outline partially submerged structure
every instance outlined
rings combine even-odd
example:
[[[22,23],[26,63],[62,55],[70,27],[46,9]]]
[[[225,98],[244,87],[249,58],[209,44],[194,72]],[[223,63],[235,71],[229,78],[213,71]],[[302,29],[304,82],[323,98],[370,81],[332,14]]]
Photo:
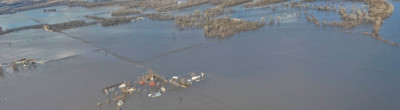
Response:
[[[109,86],[101,90],[101,92],[105,94],[106,96],[110,98],[111,99],[105,100],[108,105],[111,101],[117,104],[117,110],[119,110],[129,96],[131,96],[134,94],[142,94],[146,95],[151,98],[154,98],[159,97],[163,94],[176,90],[180,88],[188,88],[193,84],[197,82],[201,81],[207,78],[209,76],[204,73],[198,73],[192,72],[180,75],[181,76],[172,76],[172,77],[168,79],[164,76],[149,70],[148,72],[143,74],[143,76],[138,77],[133,83],[130,81],[124,81],[120,83]],[[97,105],[100,107],[102,104],[100,101]]]
[[[5,75],[5,73],[10,73],[17,72],[21,70],[28,70],[36,68],[37,64],[38,64],[34,59],[28,58],[23,58],[21,59],[5,63],[0,64],[0,77]]]

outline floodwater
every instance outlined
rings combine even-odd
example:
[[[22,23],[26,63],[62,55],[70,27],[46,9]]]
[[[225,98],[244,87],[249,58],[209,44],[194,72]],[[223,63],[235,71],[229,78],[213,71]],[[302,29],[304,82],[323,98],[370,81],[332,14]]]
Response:
[[[391,17],[386,19],[384,23],[381,28],[381,33],[382,37],[390,41],[397,42],[395,43],[400,43],[400,38],[396,35],[399,35],[400,33],[399,29],[392,27],[399,26],[400,24],[397,20],[400,19],[400,13],[393,13]],[[391,2],[392,4],[396,6],[400,6],[400,2],[398,1],[396,2]],[[399,12],[400,10],[400,9],[396,7],[395,10],[395,12]]]
[[[86,20],[91,21],[83,16],[87,15],[93,15],[101,13],[109,13],[113,11],[111,10],[115,10],[118,8],[114,7],[98,8],[90,9],[79,7],[57,6],[53,7],[43,8],[31,10],[19,12],[15,13],[17,14],[12,14],[0,15],[0,25],[3,29],[3,30],[21,27],[40,24],[53,24],[77,20]],[[56,12],[43,12],[44,9],[56,9]],[[107,16],[105,17],[111,17],[109,16],[111,15]]]
[[[161,97],[152,99],[145,96],[136,95],[129,98],[121,110],[153,110],[157,109],[172,110],[180,109],[211,110],[306,110],[396,110],[400,109],[400,87],[398,62],[400,62],[400,48],[386,44],[369,36],[357,34],[361,32],[370,31],[373,25],[367,24],[361,25],[351,30],[355,33],[347,33],[336,27],[322,26],[318,27],[303,18],[299,19],[290,17],[282,20],[279,25],[267,26],[255,31],[244,32],[225,39],[205,38],[202,29],[189,29],[181,31],[175,25],[174,21],[158,21],[146,20],[108,27],[94,25],[63,31],[67,34],[46,32],[42,30],[26,30],[0,36],[0,60],[2,64],[19,58],[30,57],[49,62],[44,63],[31,70],[10,73],[6,73],[0,77],[0,109],[11,110],[115,110],[116,104],[104,104],[107,99],[100,91],[104,87],[126,80],[133,81],[147,69],[152,69],[166,76],[171,76],[193,71],[205,72],[212,77],[199,83],[190,88],[172,92],[168,92]],[[260,16],[283,15],[284,9],[279,9],[275,12],[269,11],[263,13],[259,11],[264,9],[251,9],[242,14],[256,17],[250,18],[245,15],[232,15],[232,17],[243,17],[242,19],[257,20]],[[395,23],[399,15],[396,9],[394,13],[383,25],[381,35],[396,38],[392,33],[396,33],[397,25],[388,23]],[[336,20],[338,15],[333,13],[325,19],[330,20]],[[101,101],[104,105],[100,109],[95,105]],[[324,16],[328,13],[322,12],[315,16]],[[400,5],[396,2],[395,7]]]

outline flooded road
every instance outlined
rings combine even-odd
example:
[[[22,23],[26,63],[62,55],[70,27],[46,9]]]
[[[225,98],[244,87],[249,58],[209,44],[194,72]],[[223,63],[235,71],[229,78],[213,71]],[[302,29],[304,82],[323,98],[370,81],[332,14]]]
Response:
[[[13,110],[115,110],[116,104],[105,104],[100,108],[96,107],[97,102],[105,103],[106,97],[99,91],[105,87],[125,80],[132,81],[148,69],[152,69],[166,76],[171,76],[193,71],[205,72],[212,77],[190,88],[172,92],[168,92],[161,97],[152,99],[145,96],[136,95],[128,99],[122,110],[149,110],[162,109],[167,110],[186,109],[205,110],[209,109],[228,110],[327,110],[400,110],[400,95],[398,62],[400,62],[400,48],[384,43],[369,36],[358,34],[372,29],[371,24],[364,24],[351,29],[354,33],[343,32],[341,28],[325,26],[318,27],[302,18],[288,17],[283,19],[279,25],[267,26],[255,31],[242,32],[231,37],[222,39],[206,38],[202,29],[189,29],[181,31],[173,21],[161,21],[145,20],[104,28],[100,24],[66,30],[61,33],[39,30],[25,30],[0,36],[0,60],[2,64],[13,60],[27,57],[36,59],[43,62],[33,69],[16,72],[6,73],[0,76],[0,109]],[[232,14],[232,17],[249,20],[256,20],[263,16],[281,15],[283,11],[268,11],[262,12],[263,9],[254,9]],[[382,26],[381,36],[396,41],[398,9],[393,14]],[[336,14],[330,14],[326,19],[334,21],[341,18]],[[315,16],[325,16],[324,12],[319,13],[315,12]],[[394,2],[395,7],[399,6],[399,2]],[[194,10],[189,9],[176,14]],[[51,20],[44,21],[55,22]]]

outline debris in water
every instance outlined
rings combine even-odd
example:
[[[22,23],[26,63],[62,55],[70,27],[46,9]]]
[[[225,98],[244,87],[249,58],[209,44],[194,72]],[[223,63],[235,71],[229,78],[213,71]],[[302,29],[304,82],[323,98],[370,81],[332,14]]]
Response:
[[[160,89],[164,94],[166,91],[165,87],[161,87]]]
[[[13,62],[13,66],[20,66],[23,65],[21,66],[26,67],[31,66],[35,64],[35,61],[33,59],[27,58],[22,58],[24,59],[17,60]]]
[[[186,83],[186,84],[191,85],[192,84],[192,80],[190,79],[188,79]],[[197,82],[198,82],[198,81],[197,80]]]
[[[160,92],[155,93],[152,97],[153,98],[154,98],[158,97],[162,95]]]
[[[194,76],[190,79],[192,80],[196,80],[194,81],[198,82],[200,78],[200,76]]]
[[[99,108],[101,107],[102,103],[98,102],[97,105]]]
[[[118,87],[121,89],[126,87],[126,85],[127,84],[123,83]]]
[[[174,76],[173,75],[172,80],[176,80],[180,77],[177,76]]]
[[[118,100],[118,103],[117,104],[119,107],[123,105],[124,103],[124,101],[122,100]]]

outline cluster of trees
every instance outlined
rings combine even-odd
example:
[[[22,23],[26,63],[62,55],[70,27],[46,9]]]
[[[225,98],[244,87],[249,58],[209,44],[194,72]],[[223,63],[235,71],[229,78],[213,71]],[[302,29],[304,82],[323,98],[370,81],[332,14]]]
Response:
[[[141,12],[141,11],[134,9],[125,8],[121,8],[121,9],[116,10],[111,13],[112,16],[120,16],[127,15],[136,14],[140,14]]]
[[[290,1],[288,0],[259,0],[254,3],[248,4],[244,6],[246,7],[255,7],[267,5],[278,3],[283,2]]]
[[[170,11],[174,10],[178,10],[192,7],[197,6],[204,4],[206,4],[210,2],[210,0],[189,0],[189,1],[179,4],[169,6],[158,8],[155,10],[162,12]]]

